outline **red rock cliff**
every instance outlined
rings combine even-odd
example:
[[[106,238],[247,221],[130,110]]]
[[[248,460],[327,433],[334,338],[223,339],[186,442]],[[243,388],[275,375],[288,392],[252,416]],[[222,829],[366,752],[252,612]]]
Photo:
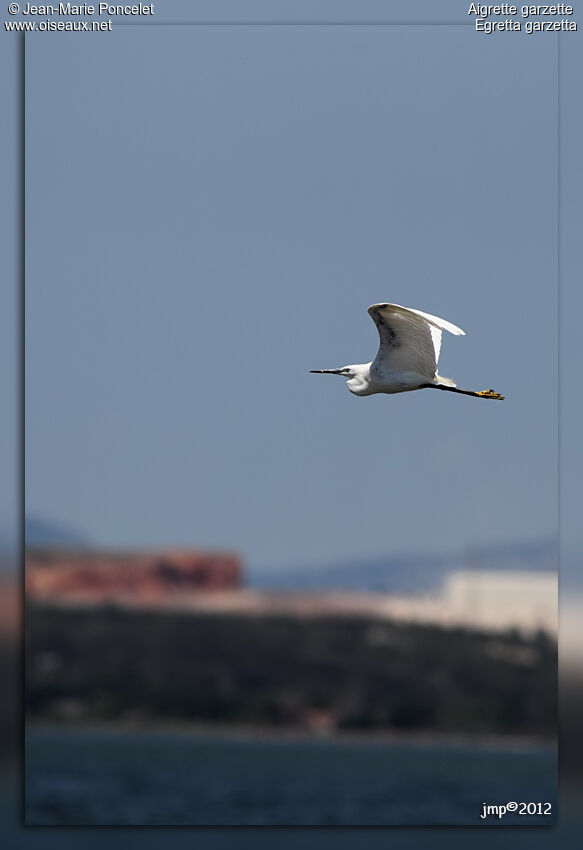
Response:
[[[119,599],[142,601],[160,601],[189,594],[220,590],[230,590],[242,586],[242,566],[238,555],[228,553],[182,550],[164,550],[152,552],[69,551],[65,550],[33,549],[26,552],[25,593],[32,598],[48,601],[75,599],[98,602]]]

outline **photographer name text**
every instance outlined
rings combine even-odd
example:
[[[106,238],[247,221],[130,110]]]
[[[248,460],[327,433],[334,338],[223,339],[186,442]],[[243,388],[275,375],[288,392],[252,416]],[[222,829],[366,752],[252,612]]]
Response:
[[[46,17],[55,16],[92,16],[96,14],[100,16],[106,15],[111,16],[137,16],[154,15],[154,3],[146,4],[140,3],[136,4],[118,5],[106,3],[100,3],[95,6],[88,4],[59,3],[58,5],[35,5],[26,2],[20,9],[21,15],[42,16]]]

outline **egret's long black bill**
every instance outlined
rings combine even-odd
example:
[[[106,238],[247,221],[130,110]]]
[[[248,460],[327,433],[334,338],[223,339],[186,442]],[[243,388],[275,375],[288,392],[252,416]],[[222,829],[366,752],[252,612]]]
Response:
[[[328,369],[326,370],[310,370],[310,373],[333,374],[342,374],[342,370],[338,369]]]

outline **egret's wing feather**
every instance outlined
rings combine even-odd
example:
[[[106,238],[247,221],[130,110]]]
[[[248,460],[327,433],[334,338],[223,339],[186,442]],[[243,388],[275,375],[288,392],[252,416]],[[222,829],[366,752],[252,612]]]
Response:
[[[382,303],[371,306],[368,311],[378,330],[380,338],[380,346],[372,366],[395,373],[415,372],[432,380],[437,373],[437,365],[440,353],[442,329],[458,334],[462,334],[461,329],[437,317],[393,304]]]
[[[431,332],[431,327],[425,319],[396,305],[386,304],[378,304],[369,308],[369,312],[379,332],[380,346],[372,368],[396,374],[413,372],[424,376],[431,381],[436,373],[437,364],[435,347]]]
[[[414,313],[424,318],[433,326],[442,330],[446,330],[455,335],[465,335],[465,331],[453,324],[443,319],[416,309],[410,308],[399,308],[402,310],[406,310],[407,312]]]
[[[435,361],[436,367],[438,362],[440,353],[442,336],[442,330],[434,325],[432,324],[429,326],[431,335],[434,348],[435,357]]]

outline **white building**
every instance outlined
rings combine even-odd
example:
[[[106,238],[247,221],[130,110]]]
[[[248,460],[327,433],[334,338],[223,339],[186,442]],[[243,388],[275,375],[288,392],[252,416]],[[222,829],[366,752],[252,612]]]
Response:
[[[455,621],[484,628],[507,628],[515,626],[521,630],[534,631],[540,629],[556,634],[558,627],[558,573],[552,572],[460,570],[451,573],[447,576],[443,589],[443,602]]]

